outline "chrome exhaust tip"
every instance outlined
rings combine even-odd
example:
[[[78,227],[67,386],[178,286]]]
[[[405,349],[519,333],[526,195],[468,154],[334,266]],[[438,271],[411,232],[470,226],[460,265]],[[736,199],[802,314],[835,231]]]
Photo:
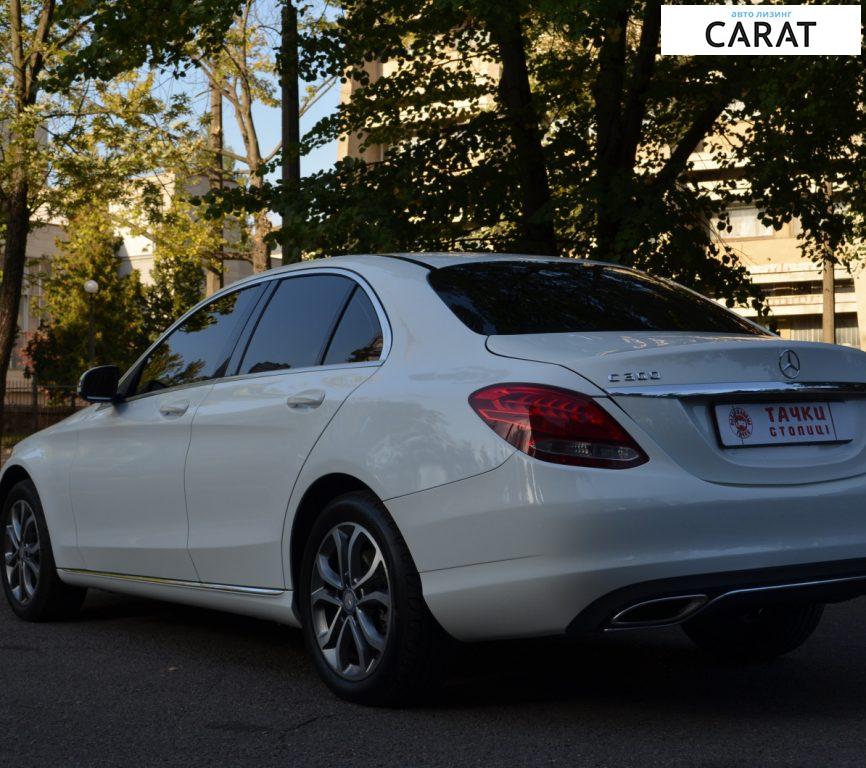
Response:
[[[655,599],[641,602],[628,607],[615,614],[609,623],[608,629],[631,629],[643,627],[659,627],[677,624],[691,617],[707,604],[709,600],[708,596],[704,594],[689,594]]]

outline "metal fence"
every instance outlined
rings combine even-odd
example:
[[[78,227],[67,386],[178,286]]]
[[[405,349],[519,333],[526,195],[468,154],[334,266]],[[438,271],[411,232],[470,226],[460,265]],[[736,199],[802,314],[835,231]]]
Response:
[[[88,404],[77,397],[75,385],[66,386],[60,385],[42,386],[33,378],[28,386],[8,386],[5,395],[5,403],[0,431],[0,460],[4,461],[15,444],[25,437],[60,421]]]

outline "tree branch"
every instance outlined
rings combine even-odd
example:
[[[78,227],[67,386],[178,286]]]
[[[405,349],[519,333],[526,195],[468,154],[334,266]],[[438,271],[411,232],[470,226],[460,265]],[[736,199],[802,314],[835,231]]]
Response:
[[[23,108],[27,92],[26,83],[25,63],[22,38],[23,24],[20,0],[10,0],[10,26],[12,57],[12,63],[16,88],[15,98],[19,108]]]
[[[45,0],[40,13],[34,38],[33,47],[29,55],[29,71],[27,72],[26,85],[27,96],[29,103],[35,103],[38,77],[44,64],[45,45],[53,17],[55,6],[55,0]]]
[[[716,95],[696,116],[693,122],[676,146],[665,164],[657,174],[651,185],[657,193],[663,192],[672,185],[686,168],[690,157],[702,139],[708,135],[717,119],[738,95],[742,85],[741,77],[727,79],[716,91]]]

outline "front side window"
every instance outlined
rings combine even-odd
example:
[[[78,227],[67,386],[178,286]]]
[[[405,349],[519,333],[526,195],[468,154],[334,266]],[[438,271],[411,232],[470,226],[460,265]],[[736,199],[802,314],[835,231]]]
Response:
[[[223,376],[237,336],[260,294],[262,287],[258,285],[224,295],[198,310],[173,331],[150,353],[141,370],[135,394],[141,394],[211,379]]]
[[[440,298],[467,327],[479,334],[494,335],[601,332],[678,332],[765,335],[764,331],[712,301],[665,280],[621,267],[563,258],[558,261],[480,261],[446,267],[431,272],[428,281]]]
[[[355,283],[350,279],[336,275],[327,274],[295,277],[282,280],[269,301],[256,327],[240,366],[239,374],[248,374],[320,365],[326,346]]]

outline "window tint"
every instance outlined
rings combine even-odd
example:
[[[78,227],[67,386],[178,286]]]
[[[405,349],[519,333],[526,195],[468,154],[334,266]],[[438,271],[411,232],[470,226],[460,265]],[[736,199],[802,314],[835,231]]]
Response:
[[[462,264],[431,271],[429,283],[452,311],[474,332],[489,335],[607,331],[676,331],[763,335],[763,331],[711,301],[666,281],[620,267],[563,259],[559,263],[506,261]]]
[[[238,333],[261,292],[261,286],[254,286],[221,297],[200,309],[175,330],[153,350],[146,361],[139,377],[137,393],[148,392],[214,378],[224,375],[226,366]]]
[[[361,288],[356,288],[328,348],[324,361],[324,365],[378,360],[381,354],[383,342],[382,330],[374,308],[366,293]]]
[[[242,362],[240,373],[253,373],[318,365],[337,318],[355,284],[350,279],[334,275],[315,275],[282,280],[269,302],[256,328]]]

